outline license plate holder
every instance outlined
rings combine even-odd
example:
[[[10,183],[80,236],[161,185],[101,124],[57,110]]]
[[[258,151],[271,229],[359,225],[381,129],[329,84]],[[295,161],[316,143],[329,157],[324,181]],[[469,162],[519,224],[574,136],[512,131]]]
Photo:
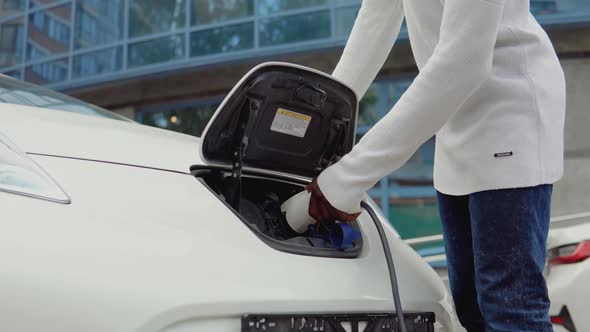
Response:
[[[248,314],[243,315],[241,329],[242,332],[399,332],[397,315],[390,313],[359,313],[357,314]],[[435,315],[431,312],[421,312],[419,313],[404,313],[405,320],[408,332],[434,332]]]

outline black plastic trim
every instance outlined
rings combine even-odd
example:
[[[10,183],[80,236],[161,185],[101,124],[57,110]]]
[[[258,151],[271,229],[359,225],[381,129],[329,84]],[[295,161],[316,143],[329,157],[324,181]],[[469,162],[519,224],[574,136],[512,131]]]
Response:
[[[216,197],[229,209],[259,238],[270,247],[276,250],[297,255],[332,258],[343,258],[350,259],[357,258],[362,253],[363,243],[362,237],[359,241],[359,246],[356,248],[348,250],[338,250],[334,249],[310,247],[291,243],[287,243],[273,238],[259,231],[239,214],[232,206],[220,198],[216,192],[201,178],[196,174],[200,171],[206,171],[207,168],[211,169],[211,167],[198,167],[191,167],[192,173],[196,179]],[[276,178],[268,176],[264,179],[273,180]],[[249,175],[245,171],[242,175]],[[216,169],[225,169],[223,166]],[[288,178],[283,178],[283,180],[288,180]]]
[[[350,314],[246,314],[242,317],[241,332],[313,332],[317,331],[332,332],[345,332],[342,323],[349,323],[354,332],[398,332],[398,318],[395,314],[389,313],[353,313]],[[434,332],[435,314],[432,312],[416,312],[414,313],[404,313],[404,320],[407,326],[409,332]],[[367,324],[365,328],[361,331],[360,326],[361,321]]]
[[[348,87],[331,77],[307,68],[278,64],[270,64],[258,68],[243,79],[225,99],[208,125],[201,142],[201,155],[208,164],[218,164],[231,165],[240,143],[247,139],[247,146],[243,150],[242,160],[244,168],[248,167],[280,171],[307,177],[317,176],[322,170],[351,150],[354,143],[358,104],[356,94]],[[272,129],[277,113],[280,109],[308,118],[303,135],[291,134]]]
[[[311,179],[297,176],[293,176],[286,174],[283,175],[270,173],[268,170],[260,170],[243,167],[243,175],[257,176],[272,180],[276,180],[281,181],[297,184],[305,185],[311,182]],[[212,170],[220,170],[230,172],[232,171],[232,167],[229,165],[194,165],[190,167],[191,174],[195,176],[195,172],[199,171]]]
[[[561,308],[559,315],[557,316],[560,317],[564,320],[563,324],[558,324],[560,325],[570,332],[577,332],[577,330],[574,324],[568,309],[565,305]]]

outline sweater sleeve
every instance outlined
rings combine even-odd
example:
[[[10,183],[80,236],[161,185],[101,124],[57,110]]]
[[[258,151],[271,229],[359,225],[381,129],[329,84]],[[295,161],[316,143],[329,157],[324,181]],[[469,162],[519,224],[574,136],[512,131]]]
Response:
[[[318,183],[324,195],[333,206],[342,211],[351,213],[360,211],[360,204],[365,192],[373,186],[379,179],[401,167],[424,142],[435,134],[488,77],[491,72],[494,48],[506,0],[445,0],[439,41],[432,55],[412,84],[388,114],[377,123],[359,142],[350,153],[324,171],[318,178]],[[367,34],[366,39],[372,38]]]
[[[402,0],[364,0],[360,9],[353,28],[340,60],[332,75],[350,86],[359,97],[363,96],[381,68],[392,48],[401,28],[404,15],[402,4]]]

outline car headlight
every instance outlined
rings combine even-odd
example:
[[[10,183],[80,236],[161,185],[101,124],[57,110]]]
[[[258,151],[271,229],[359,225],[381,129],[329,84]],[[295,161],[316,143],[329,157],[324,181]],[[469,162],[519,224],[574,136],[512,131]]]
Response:
[[[42,199],[48,200],[65,204],[70,204],[70,199],[67,195],[57,183],[38,165],[27,155],[16,147],[7,137],[0,133],[0,191]]]

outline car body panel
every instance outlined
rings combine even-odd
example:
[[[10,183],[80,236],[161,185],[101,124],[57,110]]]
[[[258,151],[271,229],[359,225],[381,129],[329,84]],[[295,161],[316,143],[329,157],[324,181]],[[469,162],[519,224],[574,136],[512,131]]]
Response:
[[[551,301],[550,314],[554,316],[558,315],[563,307],[566,305],[577,331],[586,331],[590,330],[590,317],[587,313],[588,309],[588,300],[590,296],[590,258],[578,263],[570,264],[552,265],[547,268],[547,284]],[[549,250],[561,246],[578,243],[585,240],[590,240],[590,213],[580,213],[572,215],[554,218],[550,232],[548,237],[547,246]]]
[[[0,131],[22,150],[28,153],[60,156],[134,165],[188,173],[191,165],[202,163],[199,153],[200,139],[186,135],[142,125],[132,122],[121,121],[74,113],[12,104],[0,103]]]
[[[68,205],[8,193],[0,192],[2,211],[0,239],[0,313],[0,331],[142,331],[233,331],[239,327],[241,314],[250,313],[330,313],[391,312],[393,304],[384,254],[374,224],[366,213],[358,217],[364,240],[360,257],[352,259],[324,258],[290,254],[273,249],[252,232],[237,215],[201,182],[189,173],[191,166],[206,166],[200,155],[201,139],[135,123],[38,107],[0,103],[0,132],[27,154],[54,179],[71,199]],[[459,327],[450,296],[439,278],[420,256],[402,241],[384,217],[378,212],[385,227],[396,265],[404,311],[435,312],[438,330],[457,331]],[[269,177],[279,175],[301,180],[301,176],[264,170]]]
[[[7,218],[0,218],[4,231],[0,233],[0,259],[3,263],[0,308],[3,313],[0,329],[14,331],[174,331],[178,330],[211,331],[217,327],[237,327],[242,314],[249,312],[264,313],[345,312],[384,312],[393,308],[385,260],[374,225],[366,213],[359,220],[365,238],[363,252],[358,259],[330,259],[289,254],[270,248],[248,229],[241,220],[200,182],[190,175],[129,166],[67,158],[35,155],[33,159],[50,174],[73,199],[69,206],[0,192],[0,203]],[[448,293],[434,271],[386,225],[392,251],[396,264],[404,309],[411,311],[432,311],[447,330],[453,330],[456,322]]]
[[[547,241],[547,249],[549,250],[560,246],[577,243],[586,240],[590,240],[590,212],[587,212],[552,218],[552,221]]]

